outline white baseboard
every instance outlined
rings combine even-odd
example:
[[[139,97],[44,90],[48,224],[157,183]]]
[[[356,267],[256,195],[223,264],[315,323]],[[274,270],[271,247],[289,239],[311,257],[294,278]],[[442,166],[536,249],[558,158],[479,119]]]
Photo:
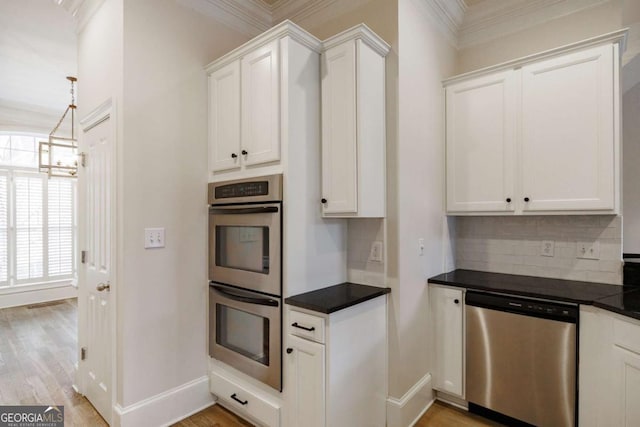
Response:
[[[15,292],[8,292],[0,295],[0,309],[47,302],[77,297],[77,288],[68,283],[60,285],[54,285],[50,287],[42,289],[29,289],[29,287],[16,287]]]
[[[431,374],[427,374],[415,384],[399,400],[390,396],[387,400],[387,427],[409,427],[414,425],[433,403],[435,399],[431,384]]]
[[[214,398],[209,389],[209,376],[204,376],[187,383],[124,408],[119,405],[115,405],[114,412],[114,425],[124,427],[153,426],[169,426],[214,404]]]

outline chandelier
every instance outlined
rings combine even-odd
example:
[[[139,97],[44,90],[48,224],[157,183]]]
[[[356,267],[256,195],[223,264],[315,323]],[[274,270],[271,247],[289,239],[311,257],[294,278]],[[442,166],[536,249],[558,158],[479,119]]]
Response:
[[[47,173],[48,177],[65,177],[74,178],[77,176],[78,164],[78,151],[77,140],[75,137],[75,90],[74,86],[77,78],[69,76],[65,78],[70,81],[71,89],[70,88],[71,102],[54,128],[49,135],[48,141],[39,141],[39,171]],[[71,137],[66,137],[58,136],[57,133],[60,127],[65,120],[69,112],[71,112],[70,116],[71,124]]]

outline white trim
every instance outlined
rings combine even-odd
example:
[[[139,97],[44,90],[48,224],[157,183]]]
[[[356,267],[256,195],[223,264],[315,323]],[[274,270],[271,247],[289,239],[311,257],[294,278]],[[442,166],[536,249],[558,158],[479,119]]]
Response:
[[[51,281],[47,282],[28,283],[24,284],[18,284],[11,286],[6,286],[0,287],[0,297],[4,295],[21,293],[26,292],[31,292],[40,290],[49,289],[68,286],[73,286],[72,279],[68,279]]]
[[[89,113],[83,118],[80,121],[81,128],[83,132],[87,132],[99,124],[110,118],[112,111],[112,99],[110,98],[104,102]]]
[[[217,59],[205,67],[207,73],[211,73],[219,69],[240,58],[244,55],[274,40],[288,36],[315,52],[320,53],[322,46],[322,42],[291,21],[286,20],[257,37]]]
[[[624,51],[628,28],[619,30],[574,43],[562,46],[502,63],[488,67],[451,77],[442,81],[445,86],[454,83],[465,80],[471,77],[475,77],[511,68],[515,68],[555,56],[562,55],[599,45],[620,43],[620,52]]]
[[[114,405],[114,424],[122,427],[147,425],[168,426],[208,407],[215,403],[213,395],[209,392],[209,377],[206,375],[189,382],[128,406],[123,407],[118,404]]]
[[[389,396],[387,399],[387,425],[390,427],[406,427],[413,426],[431,406],[435,400],[435,398],[431,383],[432,379],[431,374],[429,372],[416,383],[399,399]]]
[[[77,298],[77,289],[68,283],[64,285],[55,286],[43,289],[34,289],[0,295],[0,309],[19,306],[35,304],[72,298]]]
[[[350,40],[361,40],[381,56],[385,57],[388,53],[390,49],[390,45],[370,29],[366,24],[362,23],[344,31],[323,41],[322,43],[324,51]]]
[[[438,30],[442,33],[452,46],[458,48],[458,35],[466,13],[467,7],[463,0],[417,0],[416,3],[432,20]]]
[[[464,24],[459,28],[458,41],[459,48],[465,48],[483,43],[518,32],[585,9],[598,6],[606,3],[611,0],[534,0],[506,2],[499,0],[485,0],[479,4],[469,7],[464,17]]]
[[[270,28],[272,23],[271,9],[266,5],[258,0],[246,0],[242,1],[228,0],[176,0],[178,4],[192,9],[206,16],[212,17],[221,23],[242,33],[249,36],[255,36]]]

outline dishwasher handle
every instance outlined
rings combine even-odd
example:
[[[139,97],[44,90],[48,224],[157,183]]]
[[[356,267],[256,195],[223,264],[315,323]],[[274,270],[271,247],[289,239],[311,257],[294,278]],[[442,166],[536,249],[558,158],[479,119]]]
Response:
[[[475,306],[483,308],[541,318],[571,323],[577,323],[578,319],[578,308],[575,304],[536,300],[506,295],[498,295],[487,293],[467,291],[465,297],[465,304],[469,306]]]

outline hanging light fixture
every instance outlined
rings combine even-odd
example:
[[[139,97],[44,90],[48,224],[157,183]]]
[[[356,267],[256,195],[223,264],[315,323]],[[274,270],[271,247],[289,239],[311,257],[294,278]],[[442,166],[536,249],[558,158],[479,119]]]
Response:
[[[40,172],[46,172],[48,176],[65,177],[75,178],[77,176],[78,164],[78,151],[77,140],[75,137],[75,83],[78,79],[70,76],[66,79],[70,81],[71,88],[70,92],[71,96],[71,102],[54,128],[49,135],[48,141],[39,141],[39,151],[38,155]],[[58,136],[56,134],[67,116],[71,111],[71,138]]]

